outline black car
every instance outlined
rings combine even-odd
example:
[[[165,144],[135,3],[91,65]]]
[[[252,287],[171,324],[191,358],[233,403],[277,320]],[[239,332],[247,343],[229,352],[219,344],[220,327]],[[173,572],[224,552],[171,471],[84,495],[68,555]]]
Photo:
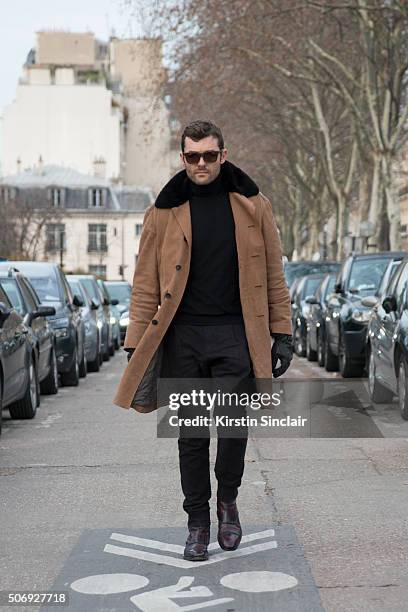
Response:
[[[348,256],[343,263],[336,280],[334,291],[328,300],[326,316],[326,345],[325,366],[327,371],[334,371],[339,369],[343,377],[352,377],[364,375],[366,357],[366,338],[367,326],[371,313],[371,307],[363,304],[362,299],[370,296],[375,297],[378,292],[382,279],[391,260],[401,260],[407,254],[403,252],[394,252],[388,251],[369,254],[354,253]]]
[[[338,272],[340,266],[339,262],[323,260],[325,261],[308,261],[284,262],[284,273],[288,287],[290,288],[295,280],[296,279],[307,275],[319,273],[320,274],[332,272]]]
[[[306,302],[310,304],[310,308],[306,322],[306,356],[309,361],[317,360],[320,366],[324,366],[326,335],[326,311],[328,299],[332,292],[336,281],[336,274],[330,273],[324,276],[314,295],[306,298]]]
[[[296,290],[292,299],[292,323],[294,348],[297,355],[302,356],[306,356],[306,322],[309,315],[310,305],[308,298],[314,295],[316,290],[323,278],[325,274],[312,274],[304,277],[298,282]]]
[[[378,302],[373,308],[367,330],[366,345],[366,355],[368,366],[368,384],[371,398],[373,402],[384,403],[392,401],[394,395],[398,396],[399,404],[402,417],[408,421],[408,298],[407,291],[408,269],[408,258],[406,258],[390,278],[388,284]]]
[[[42,306],[38,297],[29,282],[23,274],[12,267],[0,263],[0,284],[6,293],[14,308],[23,318],[33,337],[33,342],[35,349],[35,365],[42,394],[54,394],[58,392],[58,374],[54,332],[46,317],[55,315],[55,308]]]
[[[35,360],[35,348],[30,330],[25,324],[22,317],[13,307],[4,289],[0,285],[0,430],[1,432],[2,408],[8,408],[12,419],[25,419],[34,417],[40,401],[39,385]]]
[[[29,280],[40,300],[42,305],[54,307],[57,313],[48,319],[53,327],[56,339],[57,363],[62,385],[67,386],[77,386],[80,378],[86,376],[87,370],[85,351],[85,331],[80,309],[84,302],[78,297],[73,298],[69,285],[59,265],[54,263],[44,262],[12,261],[10,264],[22,271]]]

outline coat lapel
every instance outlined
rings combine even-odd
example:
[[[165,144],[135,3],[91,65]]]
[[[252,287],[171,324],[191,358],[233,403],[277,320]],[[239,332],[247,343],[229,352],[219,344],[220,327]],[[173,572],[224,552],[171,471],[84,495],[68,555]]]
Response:
[[[172,208],[173,213],[177,220],[190,247],[192,243],[192,230],[191,225],[190,204],[188,200],[181,205]]]

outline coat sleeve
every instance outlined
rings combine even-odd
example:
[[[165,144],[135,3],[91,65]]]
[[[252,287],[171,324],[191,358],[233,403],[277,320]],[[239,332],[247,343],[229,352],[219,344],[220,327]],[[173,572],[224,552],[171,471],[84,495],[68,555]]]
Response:
[[[146,210],[143,222],[143,226],[140,241],[138,258],[133,278],[133,283],[130,302],[129,315],[129,323],[126,334],[124,344],[124,348],[136,348],[146,329],[157,311],[159,304],[160,293],[159,286],[159,277],[156,248],[156,234],[154,224],[154,204]]]
[[[267,273],[267,288],[269,315],[269,328],[271,334],[276,333],[292,334],[291,309],[290,293],[284,275],[282,258],[283,252],[280,238],[271,203],[263,194],[260,194],[262,205],[262,230],[265,246]]]

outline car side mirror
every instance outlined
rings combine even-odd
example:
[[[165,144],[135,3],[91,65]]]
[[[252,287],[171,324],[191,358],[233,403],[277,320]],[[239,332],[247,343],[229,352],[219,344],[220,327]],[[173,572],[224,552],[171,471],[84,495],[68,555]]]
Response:
[[[340,294],[343,293],[343,289],[342,286],[340,282],[339,282],[334,285],[334,293]]]
[[[111,304],[111,305],[115,306],[119,304],[119,300],[117,298],[113,298],[113,300],[112,298],[110,302]]]
[[[77,294],[74,294],[73,300],[73,304],[78,307],[80,307],[84,306],[84,301],[82,297]]]
[[[316,304],[317,302],[317,300],[314,295],[309,295],[305,298],[305,302],[309,304]]]
[[[8,318],[11,313],[11,310],[4,302],[0,302],[0,325],[2,325],[7,318]]]
[[[91,309],[93,310],[97,310],[99,307],[99,303],[96,302],[94,298],[92,298],[91,301]]]
[[[42,317],[53,316],[57,313],[55,307],[41,306],[39,306],[38,309],[30,313],[29,318],[29,323],[30,325],[31,321],[39,317]]]
[[[384,298],[384,299],[382,303],[382,306],[386,313],[388,314],[393,311],[397,311],[397,306],[396,299],[394,295],[389,295]]]

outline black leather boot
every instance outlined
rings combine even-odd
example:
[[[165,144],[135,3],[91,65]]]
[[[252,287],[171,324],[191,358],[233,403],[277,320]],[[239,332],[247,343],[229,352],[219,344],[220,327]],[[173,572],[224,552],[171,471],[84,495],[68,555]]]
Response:
[[[242,533],[236,501],[230,502],[224,502],[218,499],[217,500],[218,534],[218,543],[223,550],[230,551],[236,550],[240,543],[242,537]]]
[[[189,529],[189,534],[184,551],[184,559],[192,561],[204,561],[208,559],[208,546],[210,538],[210,528],[206,526],[202,527],[191,526]]]

